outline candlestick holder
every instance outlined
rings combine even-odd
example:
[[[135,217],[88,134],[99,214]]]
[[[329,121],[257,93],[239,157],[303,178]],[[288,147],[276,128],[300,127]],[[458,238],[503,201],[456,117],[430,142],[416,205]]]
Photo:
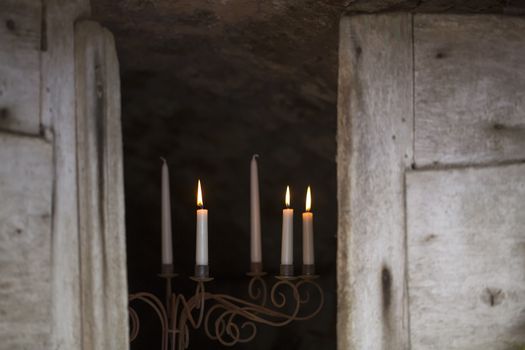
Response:
[[[313,264],[303,264],[302,269],[302,274],[306,276],[310,276],[315,275],[315,265]]]
[[[324,305],[324,292],[315,280],[318,276],[312,274],[293,277],[293,268],[291,275],[276,276],[276,281],[269,290],[265,272],[252,266],[252,270],[246,275],[250,277],[247,289],[249,299],[245,300],[225,294],[208,292],[204,285],[214,279],[208,276],[208,269],[196,269],[196,276],[190,278],[195,284],[195,293],[188,299],[182,294],[172,293],[172,283],[176,273],[163,271],[159,276],[166,281],[166,303],[164,304],[154,294],[142,292],[129,295],[130,341],[136,340],[140,330],[140,319],[132,304],[140,301],[150,306],[159,319],[161,330],[161,350],[181,350],[187,348],[190,340],[189,333],[190,328],[197,329],[203,327],[205,333],[209,338],[227,346],[248,342],[256,337],[258,325],[281,327],[296,321],[306,321],[317,315]]]
[[[195,271],[194,269],[195,277],[198,278],[208,278],[209,276],[209,266],[207,265],[195,265]]]
[[[280,276],[285,277],[293,277],[294,275],[294,266],[290,264],[281,264],[280,267]]]
[[[262,272],[262,262],[251,262],[251,272],[253,273],[257,273]]]

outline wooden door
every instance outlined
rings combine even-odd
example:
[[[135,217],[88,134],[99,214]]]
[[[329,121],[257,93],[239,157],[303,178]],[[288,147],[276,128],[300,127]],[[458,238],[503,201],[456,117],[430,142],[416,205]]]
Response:
[[[525,344],[525,166],[525,18],[485,15],[437,15],[395,13],[346,17],[341,22],[340,49],[338,150],[339,204],[339,302],[338,333],[340,349],[521,349]]]
[[[112,35],[98,24],[77,19],[89,15],[89,0],[1,0],[0,5],[0,336],[0,349],[28,349],[85,350],[128,349],[127,293],[123,196],[122,149],[120,123],[120,94],[118,60]]]

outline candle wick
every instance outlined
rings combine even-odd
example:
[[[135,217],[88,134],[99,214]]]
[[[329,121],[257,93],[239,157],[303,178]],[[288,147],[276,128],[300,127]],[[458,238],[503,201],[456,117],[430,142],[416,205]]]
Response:
[[[165,158],[161,156],[162,157],[159,157],[163,163],[167,163]]]
[[[252,156],[252,160],[254,158],[259,158],[260,157],[259,154],[255,154]]]

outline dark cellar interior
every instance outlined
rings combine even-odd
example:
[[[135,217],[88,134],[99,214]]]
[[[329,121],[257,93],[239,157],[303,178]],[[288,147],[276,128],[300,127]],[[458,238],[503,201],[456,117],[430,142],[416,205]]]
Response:
[[[149,291],[159,296],[165,295],[163,281],[157,277],[160,269],[160,155],[166,158],[170,168],[175,271],[181,274],[174,284],[175,292],[192,295],[195,284],[187,278],[193,273],[195,250],[195,199],[197,178],[202,180],[206,206],[209,211],[209,247],[210,273],[216,279],[206,288],[246,299],[249,266],[249,235],[250,213],[249,167],[252,154],[258,153],[261,200],[262,246],[264,269],[272,276],[278,272],[280,259],[281,217],[286,186],[290,184],[295,212],[294,259],[298,270],[301,262],[300,214],[303,210],[306,187],[312,185],[316,236],[316,261],[326,299],[323,311],[312,320],[277,328],[260,326],[255,340],[233,347],[239,349],[335,349],[336,279],[335,257],[336,249],[336,97],[338,8],[322,4],[309,8],[295,9],[303,12],[302,16],[290,17],[288,5],[279,8],[269,3],[244,7],[215,5],[210,2],[117,2],[94,2],[93,10],[115,34],[121,64],[129,292]],[[160,329],[154,315],[146,310],[139,309],[142,318],[140,335],[130,349],[150,349],[160,347]],[[201,330],[190,332],[190,349],[218,349],[224,347],[214,341],[210,341]],[[304,32],[305,20],[315,30]]]
[[[129,292],[148,291],[163,297],[164,285],[157,275],[160,270],[160,182],[161,156],[166,158],[170,169],[175,271],[181,275],[175,280],[175,291],[190,295],[195,285],[187,278],[193,273],[195,248],[195,197],[197,178],[203,182],[204,199],[209,212],[209,247],[211,275],[216,279],[207,288],[245,298],[248,279],[245,275],[249,268],[249,162],[253,153],[259,154],[263,261],[265,269],[272,276],[279,269],[281,216],[286,185],[292,188],[292,206],[295,210],[294,258],[298,269],[301,259],[300,214],[303,210],[306,187],[312,185],[315,222],[316,263],[325,297],[325,305],[321,313],[311,320],[277,328],[261,326],[255,339],[249,343],[236,345],[234,349],[336,349],[336,246],[337,212],[336,176],[337,72],[338,23],[343,12],[417,11],[428,12],[478,12],[498,13],[515,10],[508,1],[298,1],[230,1],[94,0],[92,4],[93,16],[114,32],[120,61],[125,177],[128,275]],[[160,329],[155,318],[144,309],[140,336],[130,347],[134,350],[159,348]],[[190,330],[190,349],[218,349],[223,347],[207,338],[201,330]]]

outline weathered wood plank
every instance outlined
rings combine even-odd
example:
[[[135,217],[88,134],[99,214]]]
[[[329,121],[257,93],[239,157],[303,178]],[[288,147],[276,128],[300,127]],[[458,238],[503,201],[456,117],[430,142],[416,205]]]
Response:
[[[448,164],[474,164],[525,159],[525,18],[488,15],[440,15],[416,14],[414,18],[415,64],[415,161],[417,166]]]
[[[53,238],[52,245],[53,297],[51,318],[52,329],[52,349],[57,350],[81,349],[80,280],[78,226],[77,182],[76,135],[74,66],[74,23],[77,18],[89,14],[89,0],[46,0],[45,18],[47,33],[47,44],[46,51],[42,53],[42,122],[48,136],[52,135],[54,150],[54,174],[55,178],[53,212]]]
[[[521,349],[525,343],[525,165],[511,165],[509,166],[459,170],[414,172],[407,174],[408,247],[411,342],[413,350],[451,349],[474,350],[496,350]]]
[[[42,35],[41,31],[42,25],[42,0],[2,0],[0,7],[0,20],[2,24],[0,27],[0,40],[3,48],[8,48],[18,50],[40,51],[41,47],[41,43]]]
[[[40,61],[42,15],[42,4],[40,0],[3,0],[0,4],[0,50],[0,129],[38,135],[40,129]]]
[[[106,259],[107,270],[111,277],[106,283],[106,303],[111,306],[105,308],[107,322],[119,330],[118,334],[105,330],[107,338],[107,348],[125,350],[129,349],[129,331],[127,269],[125,219],[123,150],[121,117],[120,72],[115,40],[111,32],[105,29],[103,30],[104,48],[105,82],[104,97],[105,133],[103,142],[104,148],[105,173],[103,189],[105,193],[104,210],[104,220],[106,227],[103,246]]]
[[[52,166],[52,146],[39,138],[14,136],[0,133],[0,300],[0,349],[49,349],[50,331],[49,317],[51,294],[51,258],[50,254],[51,236]]]
[[[338,177],[339,199],[338,262],[338,345],[340,349],[370,350],[387,349],[408,349],[408,330],[405,267],[404,173],[412,160],[412,49],[411,14],[396,14],[364,15],[342,18],[340,33],[338,120]]]
[[[122,152],[120,120],[120,103],[119,68],[113,39],[110,33],[94,22],[83,21],[77,23],[75,27],[76,86],[78,171],[79,187],[79,209],[82,291],[82,323],[90,327],[83,327],[83,347],[87,349],[128,349],[127,281],[125,247]]]

